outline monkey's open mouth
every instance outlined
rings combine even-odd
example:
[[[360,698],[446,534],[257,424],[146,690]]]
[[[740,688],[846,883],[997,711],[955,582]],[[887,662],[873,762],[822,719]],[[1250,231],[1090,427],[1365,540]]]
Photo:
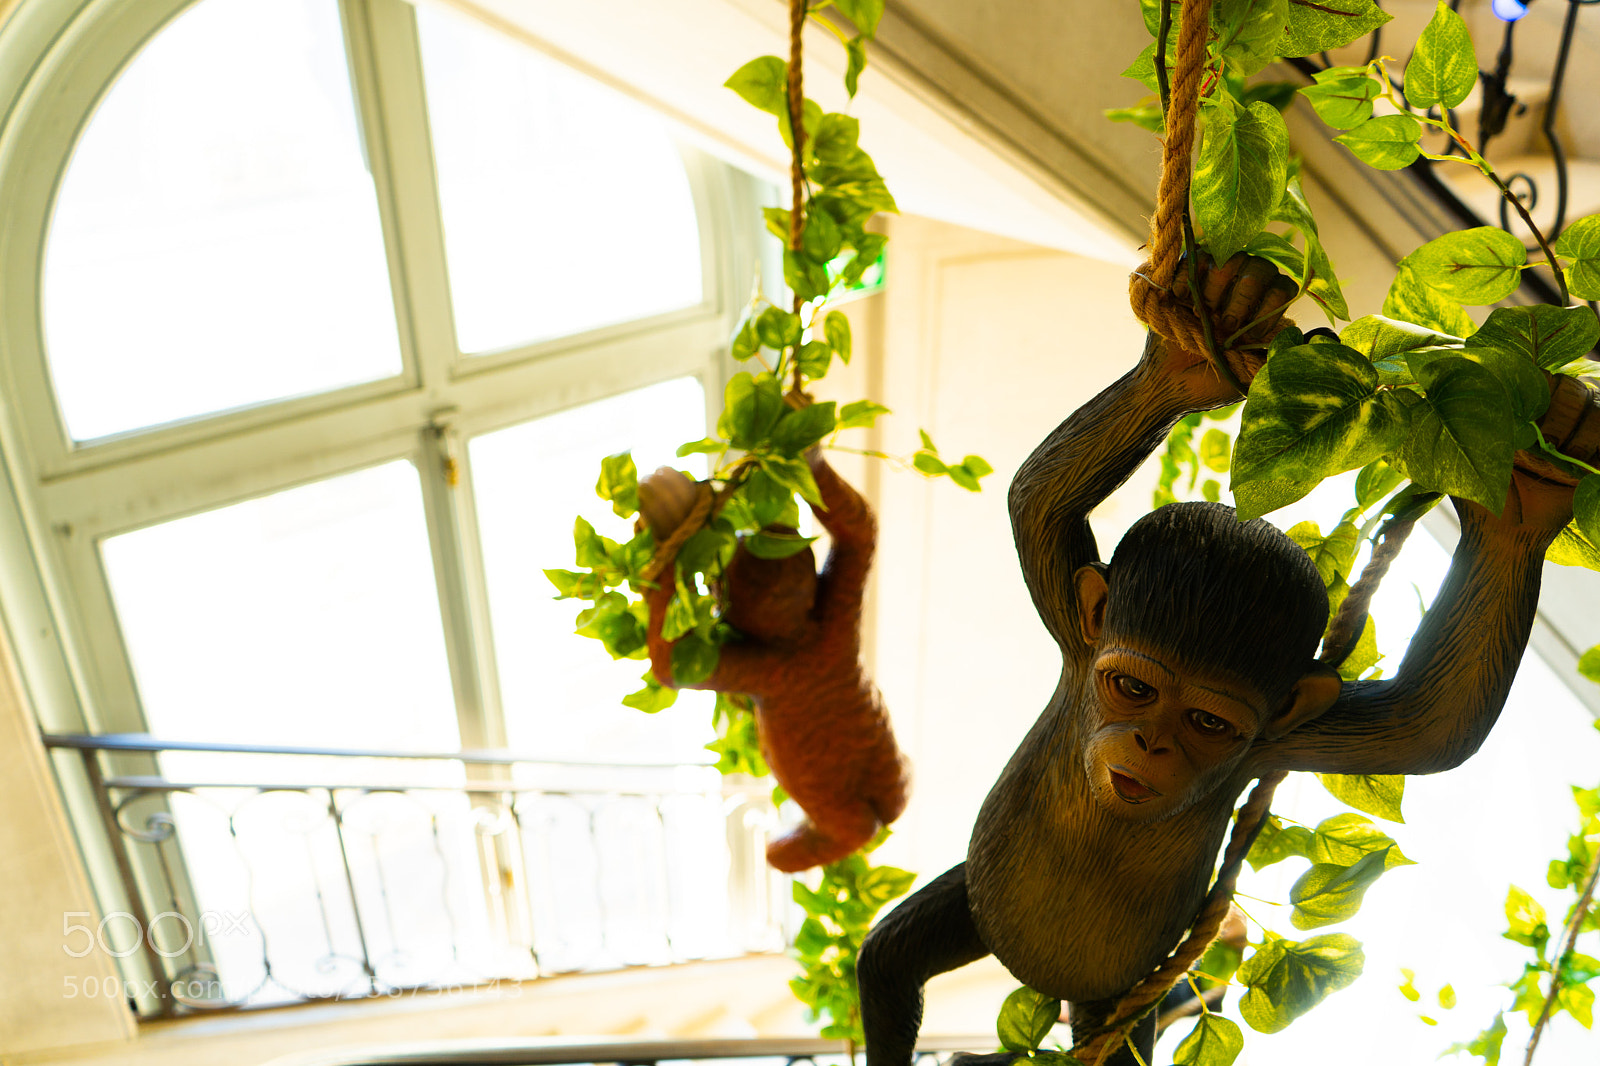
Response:
[[[1159,792],[1130,776],[1112,769],[1110,773],[1110,781],[1113,788],[1120,798],[1129,803],[1139,803],[1161,795]]]

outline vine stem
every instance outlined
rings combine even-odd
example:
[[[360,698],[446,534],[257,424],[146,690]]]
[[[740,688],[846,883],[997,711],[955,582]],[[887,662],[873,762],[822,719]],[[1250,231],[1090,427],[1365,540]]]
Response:
[[[790,0],[790,51],[786,87],[792,139],[790,249],[798,256],[802,244],[805,198],[804,147],[805,138],[802,69],[803,32],[808,10],[808,0]],[[800,392],[803,385],[796,343],[794,352],[793,389]],[[798,318],[804,303],[797,292],[794,297],[793,312]]]
[[[1597,853],[1591,864],[1584,888],[1564,932],[1562,948],[1555,967],[1549,993],[1545,1000],[1541,1013],[1534,1027],[1525,1053],[1524,1066],[1531,1066],[1543,1030],[1550,1018],[1561,987],[1565,960],[1572,952],[1600,880],[1600,853]]]
[[[1600,469],[1580,460],[1567,455],[1548,443],[1537,423],[1531,423],[1542,450],[1560,459],[1580,467],[1596,475],[1600,475]]]

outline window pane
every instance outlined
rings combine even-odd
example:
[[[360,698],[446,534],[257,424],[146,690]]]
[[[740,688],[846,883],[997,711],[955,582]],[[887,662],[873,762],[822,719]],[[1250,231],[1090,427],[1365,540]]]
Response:
[[[86,129],[68,167],[52,223],[43,278],[45,337],[56,394],[72,438],[82,440],[398,374],[401,364],[374,188],[363,160],[335,0],[205,0],[155,36],[114,85]]]
[[[696,304],[702,297],[699,239],[692,198],[680,157],[662,121],[642,106],[463,16],[428,4],[417,10],[458,340],[462,352],[481,352],[564,335]]]
[[[102,547],[109,583],[150,730],[165,739],[444,751],[458,747],[458,734],[418,477],[412,464],[400,461],[111,538]],[[289,768],[274,757],[202,756],[172,753],[162,757],[168,773],[264,774],[256,780],[280,780]],[[322,772],[349,776],[344,763]]]
[[[584,604],[575,600],[555,601],[544,568],[573,568],[572,516],[581,514],[612,539],[626,539],[632,532],[593,491],[601,456],[630,449],[642,474],[666,463],[693,470],[704,458],[676,459],[676,444],[704,436],[703,392],[697,379],[679,379],[473,439],[470,451],[508,733],[513,749],[554,759],[651,762],[704,759],[703,745],[710,740],[709,693],[684,693],[673,708],[653,716],[620,706],[620,697],[639,688],[647,660],[611,660],[600,643],[573,635],[574,618]]]

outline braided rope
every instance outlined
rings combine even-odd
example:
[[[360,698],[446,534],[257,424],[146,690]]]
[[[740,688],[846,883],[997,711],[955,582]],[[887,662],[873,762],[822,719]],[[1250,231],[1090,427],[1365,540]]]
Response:
[[[658,545],[650,561],[640,572],[646,581],[653,581],[669,566],[684,543],[705,525],[712,512],[714,502],[719,502],[708,484],[703,484],[695,503],[670,535]]]
[[[1073,1047],[1072,1054],[1089,1066],[1100,1066],[1123,1042],[1131,1028],[1163,998],[1180,977],[1188,971],[1215,939],[1227,916],[1243,861],[1268,817],[1274,790],[1286,775],[1280,771],[1261,778],[1240,810],[1216,879],[1188,935],[1161,966],[1125,993],[1099,1030]]]

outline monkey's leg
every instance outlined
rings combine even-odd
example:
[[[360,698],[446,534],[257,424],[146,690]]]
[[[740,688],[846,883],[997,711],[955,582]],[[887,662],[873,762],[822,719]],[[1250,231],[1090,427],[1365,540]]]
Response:
[[[839,860],[871,840],[878,828],[879,820],[871,806],[863,801],[849,801],[824,807],[817,804],[809,805],[807,819],[787,833],[769,843],[766,852],[769,864],[779,871],[792,873]]]
[[[910,1066],[923,1012],[923,984],[933,976],[965,965],[990,954],[977,935],[969,910],[964,862],[952,868],[903,902],[866,936],[858,957],[857,975],[866,1045],[868,1066]]]

